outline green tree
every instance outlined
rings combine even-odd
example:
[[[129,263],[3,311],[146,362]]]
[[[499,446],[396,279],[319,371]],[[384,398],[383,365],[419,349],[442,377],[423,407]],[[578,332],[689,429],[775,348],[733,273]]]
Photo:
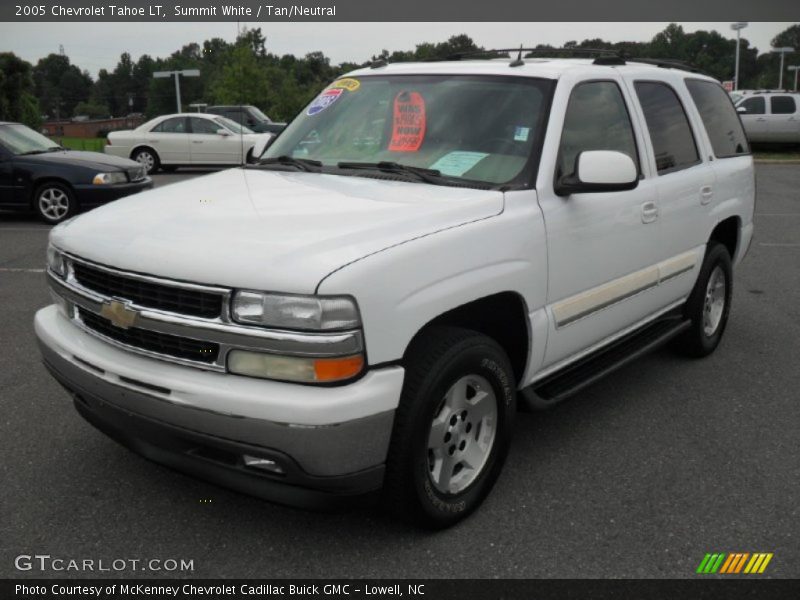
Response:
[[[40,108],[35,93],[32,65],[10,52],[2,52],[0,56],[0,99],[0,120],[18,121],[38,130],[42,121]]]
[[[53,53],[39,60],[33,70],[33,77],[35,84],[35,92],[43,111],[48,115],[54,118],[63,117],[73,114],[74,108],[79,102],[88,100],[92,90],[93,81],[87,72],[83,72],[76,66],[71,64],[67,56]]]

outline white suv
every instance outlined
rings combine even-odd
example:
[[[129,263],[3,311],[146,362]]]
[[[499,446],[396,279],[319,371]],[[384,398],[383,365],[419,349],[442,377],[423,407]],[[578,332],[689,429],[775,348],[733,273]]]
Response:
[[[718,346],[729,315],[734,268],[752,240],[754,197],[753,163],[739,119],[724,89],[713,79],[686,71],[618,60],[522,59],[376,65],[335,81],[305,108],[266,151],[261,164],[225,171],[117,201],[51,230],[47,275],[55,303],[36,313],[35,326],[46,366],[73,396],[78,410],[92,424],[146,457],[221,484],[279,502],[311,506],[348,503],[379,493],[392,509],[434,528],[452,524],[475,509],[493,486],[508,450],[517,403],[535,408],[549,407],[634,357],[670,339],[689,356],[706,356]]]

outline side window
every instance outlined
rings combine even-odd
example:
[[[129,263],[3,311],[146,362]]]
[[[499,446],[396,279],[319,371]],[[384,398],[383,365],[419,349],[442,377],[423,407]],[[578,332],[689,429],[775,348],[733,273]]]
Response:
[[[605,150],[619,151],[630,156],[638,168],[639,164],[632,125],[621,91],[616,83],[607,81],[593,81],[579,84],[573,89],[567,107],[558,156],[556,178],[574,173],[576,157],[582,151]]]
[[[657,170],[661,174],[686,168],[699,162],[699,155],[688,120],[682,105],[676,93],[669,85],[658,82],[635,82],[635,89],[644,113],[647,126],[654,150]]]
[[[744,107],[746,112],[744,114],[750,115],[757,114],[765,114],[765,101],[763,95],[758,97],[751,97],[745,100],[738,105],[740,107]]]
[[[796,111],[795,99],[790,96],[772,96],[770,99],[771,114],[794,114]]]
[[[685,82],[700,115],[710,140],[714,153],[717,158],[729,157],[748,152],[747,140],[739,118],[728,95],[720,85],[714,82],[696,79],[686,79]]]
[[[181,117],[177,117],[168,119],[160,123],[151,130],[152,132],[169,133],[186,133],[186,129],[185,118]]]
[[[216,134],[217,130],[222,128],[220,125],[213,121],[206,119],[195,117],[191,117],[192,134]]]

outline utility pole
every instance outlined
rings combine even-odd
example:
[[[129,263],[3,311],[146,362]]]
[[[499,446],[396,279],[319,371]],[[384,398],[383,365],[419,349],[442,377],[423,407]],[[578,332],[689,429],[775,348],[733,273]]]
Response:
[[[770,52],[779,53],[780,55],[780,65],[779,82],[778,89],[783,89],[783,80],[784,60],[785,54],[794,52],[794,47],[780,47],[778,48],[772,48]]]
[[[787,70],[792,71],[794,71],[794,84],[793,89],[794,91],[798,91],[798,70],[800,70],[800,65],[789,65],[791,66],[787,66]]]
[[[748,26],[748,22],[736,22],[730,25],[731,29],[735,30],[737,35],[735,57],[734,91],[738,90],[739,78],[740,50],[740,30]]]
[[[182,112],[181,96],[180,91],[180,82],[179,77],[182,75],[186,77],[198,77],[201,72],[197,69],[190,69],[186,70],[166,71],[153,72],[153,78],[163,78],[174,77],[176,96],[177,111],[178,113]]]

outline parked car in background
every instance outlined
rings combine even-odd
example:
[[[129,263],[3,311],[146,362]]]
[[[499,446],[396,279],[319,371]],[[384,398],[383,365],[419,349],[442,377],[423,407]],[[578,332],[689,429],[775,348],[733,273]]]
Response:
[[[744,96],[736,105],[748,138],[751,142],[762,143],[786,143],[795,144],[800,143],[800,93],[766,91],[768,92],[755,92]]]
[[[256,132],[265,132],[277,134],[281,132],[285,127],[287,123],[278,123],[273,121],[268,117],[257,107],[250,105],[229,105],[227,106],[211,106],[206,109],[206,113],[223,116],[243,125]]]
[[[161,116],[147,122],[136,129],[109,133],[105,150],[106,154],[133,159],[143,165],[149,174],[161,169],[170,170],[183,166],[225,166],[242,164],[249,160],[255,143],[270,139],[273,134],[265,133],[256,134],[248,128],[222,116],[202,113],[187,113]]]
[[[152,182],[141,165],[129,159],[109,156],[96,152],[71,151],[20,123],[0,122],[0,208],[35,212],[46,222],[55,224],[67,219],[81,209],[91,208],[152,187]]]

